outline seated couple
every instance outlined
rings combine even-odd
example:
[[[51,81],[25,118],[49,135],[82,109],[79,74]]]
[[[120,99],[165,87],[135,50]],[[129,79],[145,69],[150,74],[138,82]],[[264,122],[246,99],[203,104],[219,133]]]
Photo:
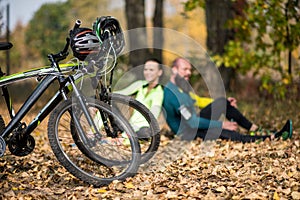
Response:
[[[162,65],[157,59],[150,59],[145,62],[143,70],[145,80],[136,82],[130,86],[119,92],[128,95],[136,94],[136,99],[145,105],[154,115],[157,119],[162,109],[164,112],[166,121],[172,132],[186,140],[191,140],[199,137],[203,139],[216,139],[218,138],[246,143],[247,142],[253,142],[257,140],[273,139],[282,137],[285,140],[292,137],[292,121],[288,120],[282,129],[269,135],[242,134],[237,131],[239,126],[253,133],[259,130],[259,127],[244,116],[237,108],[237,103],[236,99],[231,97],[227,98],[219,98],[214,100],[209,98],[201,98],[186,88],[191,74],[192,67],[189,61],[183,58],[176,58],[171,67],[172,72],[168,83],[164,86],[159,84],[159,80],[163,73]],[[136,127],[137,134],[146,134],[147,126],[142,120],[140,121],[137,113],[133,113],[130,121],[135,122],[139,121]],[[202,108],[199,114],[196,112],[195,103]],[[224,121],[218,120],[222,114],[228,119]],[[128,88],[135,88],[133,90]]]

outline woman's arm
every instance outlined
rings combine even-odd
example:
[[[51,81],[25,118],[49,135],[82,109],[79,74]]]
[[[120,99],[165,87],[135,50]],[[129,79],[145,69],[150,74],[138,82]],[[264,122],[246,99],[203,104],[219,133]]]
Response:
[[[161,112],[162,108],[163,99],[164,95],[164,92],[161,86],[157,86],[161,88],[157,88],[157,92],[154,93],[156,94],[152,96],[155,97],[150,101],[152,102],[149,109],[150,109],[151,113],[152,112],[156,119],[158,119],[159,116]]]
[[[134,94],[142,87],[147,83],[145,80],[139,80],[137,81],[136,81],[131,84],[125,88],[121,90],[113,91],[115,93],[121,94],[129,96]]]

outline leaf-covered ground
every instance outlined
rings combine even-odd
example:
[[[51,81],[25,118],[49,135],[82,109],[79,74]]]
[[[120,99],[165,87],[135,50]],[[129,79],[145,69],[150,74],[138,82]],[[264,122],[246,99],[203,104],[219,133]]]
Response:
[[[7,149],[5,156],[0,159],[0,199],[7,199],[300,199],[300,160],[299,114],[297,113],[299,106],[294,104],[278,106],[274,105],[276,109],[260,105],[247,107],[242,105],[242,107],[250,118],[266,126],[277,128],[283,125],[286,118],[292,118],[294,123],[294,136],[291,140],[283,141],[268,141],[257,143],[245,144],[227,141],[203,142],[199,140],[188,142],[183,142],[176,140],[170,140],[163,136],[160,149],[155,158],[154,165],[141,167],[137,175],[122,182],[116,181],[107,186],[96,188],[80,181],[68,173],[64,168],[60,166],[53,154],[47,140],[46,122],[37,130],[33,134],[36,140],[36,147],[33,153],[25,157],[12,156]],[[175,156],[169,157],[173,152]],[[282,115],[280,111],[284,111]]]

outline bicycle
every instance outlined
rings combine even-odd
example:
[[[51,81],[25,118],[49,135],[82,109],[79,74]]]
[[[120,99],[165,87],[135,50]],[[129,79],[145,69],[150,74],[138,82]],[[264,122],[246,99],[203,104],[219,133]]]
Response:
[[[58,63],[67,57],[70,40],[67,39],[66,44],[63,50],[56,54],[49,54],[48,58],[51,64],[50,67],[35,69],[22,73],[14,74],[6,77],[0,69],[0,83],[8,112],[10,116],[10,122],[5,126],[2,116],[0,116],[0,130],[1,134],[0,139],[0,154],[1,158],[5,154],[6,144],[13,155],[20,156],[25,156],[31,153],[35,147],[35,140],[31,134],[40,123],[50,114],[48,124],[48,138],[53,152],[60,163],[63,166],[73,175],[83,181],[96,186],[107,184],[114,180],[123,180],[128,177],[133,175],[137,172],[140,161],[140,148],[139,143],[135,134],[128,122],[122,116],[117,114],[106,104],[94,98],[89,98],[82,95],[79,89],[76,85],[74,75],[71,74],[67,75],[64,72],[72,70],[79,71],[78,66],[67,65],[66,70],[62,70]],[[103,155],[98,156],[102,146],[98,144],[101,138],[94,137],[99,136],[106,130],[98,129],[93,120],[93,113],[100,110],[110,117],[108,119],[113,119],[112,123],[106,123],[106,129],[113,129],[112,124],[124,133],[129,142],[124,153],[124,157],[120,157],[121,152],[118,151],[120,159],[126,159],[126,165],[116,165],[116,163],[106,163],[103,159]],[[16,114],[11,103],[11,98],[7,86],[16,82],[33,77],[38,77],[39,83],[22,105]],[[27,125],[22,120],[29,111],[46,90],[56,81],[59,83],[59,87],[53,96],[40,111],[34,119]],[[9,43],[2,43],[0,49],[9,49],[12,45]],[[75,144],[82,144],[85,148],[86,152],[83,153]],[[81,70],[78,76],[82,77],[86,75],[86,70]],[[73,30],[79,27],[80,23],[76,23]],[[78,140],[74,142],[74,136],[75,132]],[[71,132],[71,127],[77,131]],[[87,137],[88,132],[93,133]],[[63,126],[66,130],[60,129]]]
[[[130,96],[114,93],[109,90],[110,86],[103,84],[101,77],[99,80],[97,79],[98,84],[95,90],[95,98],[107,104],[115,113],[124,117],[128,122],[133,111],[138,112],[144,119],[148,124],[148,135],[139,136],[137,132],[136,134],[138,138],[141,150],[141,159],[140,164],[143,164],[150,160],[155,154],[159,147],[160,143],[160,128],[158,123],[156,119],[150,110],[144,105]],[[98,117],[93,119],[100,127],[105,125],[103,122],[107,121],[110,118],[104,114],[100,111]],[[102,153],[107,155],[111,155],[111,151],[117,153],[117,149],[113,149],[115,145],[119,146],[118,143],[112,143],[111,141],[110,145],[103,149]],[[128,162],[124,160],[121,162],[116,159],[115,161],[113,157],[105,161],[106,163],[110,163],[110,165],[117,165]],[[116,138],[117,136],[116,132],[117,128],[113,128],[115,132],[106,131],[107,135],[105,136],[108,138]],[[75,144],[79,146],[82,152],[86,152],[83,144]],[[73,134],[75,142],[77,140],[77,134]],[[134,120],[129,122],[132,125],[134,125]],[[112,73],[111,75],[111,81],[112,79]]]
[[[159,147],[160,141],[160,128],[158,123],[154,116],[148,108],[136,100],[134,98],[111,92],[114,68],[117,66],[117,56],[124,46],[124,40],[122,32],[117,20],[111,17],[106,16],[97,19],[97,22],[93,25],[94,33],[103,33],[98,36],[99,43],[104,47],[106,53],[96,53],[97,57],[93,57],[93,51],[88,59],[85,53],[88,48],[87,47],[83,40],[84,36],[80,35],[76,41],[82,41],[81,45],[73,45],[72,51],[74,56],[80,61],[82,66],[90,66],[86,68],[96,67],[98,69],[96,73],[92,70],[91,71],[93,80],[88,84],[92,85],[92,90],[96,93],[93,97],[108,104],[115,112],[129,120],[132,110],[139,113],[141,117],[148,123],[148,135],[141,136],[137,134],[139,138],[141,149],[141,164],[145,163],[153,157]],[[108,140],[117,141],[115,133],[106,131]],[[100,110],[97,121],[104,122],[108,119]],[[114,152],[114,146],[113,142],[103,152],[107,152],[106,155],[112,154],[108,151]],[[121,162],[112,158],[108,160],[103,158],[106,163],[120,164]],[[85,145],[78,143],[80,144],[76,144],[82,151],[88,155],[90,153],[84,149]],[[76,135],[78,134],[73,134],[75,142],[77,140]],[[130,120],[130,124],[134,126],[134,122]],[[88,29],[84,28],[81,30],[85,31]],[[104,124],[102,123],[98,123],[99,126]],[[88,46],[92,48],[92,45]],[[94,50],[90,49],[88,50],[92,51]],[[75,74],[75,79],[77,79]],[[110,39],[105,40],[106,38]]]
[[[98,66],[98,68],[106,69],[106,71],[103,70],[97,73],[96,76],[94,85],[95,93],[96,98],[101,101],[105,102],[113,108],[117,112],[121,114],[130,121],[130,123],[134,128],[135,122],[130,119],[133,110],[139,113],[139,117],[144,118],[144,121],[148,123],[148,126],[144,127],[143,126],[144,130],[147,130],[148,135],[140,135],[137,131],[137,135],[139,139],[141,148],[141,164],[145,163],[153,157],[159,147],[160,141],[160,128],[158,123],[156,119],[150,110],[144,105],[138,101],[131,97],[113,92],[112,89],[112,85],[114,70],[117,65],[117,60],[116,56],[120,51],[120,47],[123,41],[123,36],[121,33],[121,29],[118,23],[118,21],[111,17],[102,17],[97,19],[93,26],[93,30],[96,34],[100,40],[104,39],[100,33],[102,32],[105,33],[108,28],[110,31],[110,35],[113,36],[111,41],[112,45],[108,42],[106,45],[106,49],[113,49],[113,51],[107,51],[112,53],[103,57],[109,58],[104,62],[106,65],[106,67]],[[140,128],[142,127],[137,127],[133,129],[136,130],[136,128]]]
[[[150,160],[155,154],[159,148],[160,142],[160,128],[158,123],[156,119],[150,110],[144,105],[132,97],[112,92],[111,88],[113,76],[113,69],[111,72],[109,80],[109,84],[105,84],[101,76],[98,82],[95,92],[96,92],[96,98],[106,103],[111,106],[113,110],[116,110],[116,112],[120,113],[129,121],[131,117],[133,110],[139,113],[140,117],[144,117],[144,121],[148,123],[147,130],[148,135],[139,135],[137,132],[137,138],[138,136],[141,149],[141,164],[143,164]],[[134,126],[135,121],[130,121],[130,125]]]

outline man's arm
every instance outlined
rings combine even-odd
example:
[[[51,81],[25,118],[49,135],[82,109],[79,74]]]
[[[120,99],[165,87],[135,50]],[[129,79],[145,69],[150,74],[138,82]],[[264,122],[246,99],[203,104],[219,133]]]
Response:
[[[180,109],[180,113],[181,115],[184,119],[189,127],[195,129],[200,129],[217,128],[222,128],[222,123],[221,121],[211,120],[204,118],[198,116],[194,110],[195,109],[191,109],[185,108],[185,112],[183,109],[184,109],[184,106],[181,106]],[[183,113],[184,112],[186,113]],[[191,113],[188,113],[189,112]]]

